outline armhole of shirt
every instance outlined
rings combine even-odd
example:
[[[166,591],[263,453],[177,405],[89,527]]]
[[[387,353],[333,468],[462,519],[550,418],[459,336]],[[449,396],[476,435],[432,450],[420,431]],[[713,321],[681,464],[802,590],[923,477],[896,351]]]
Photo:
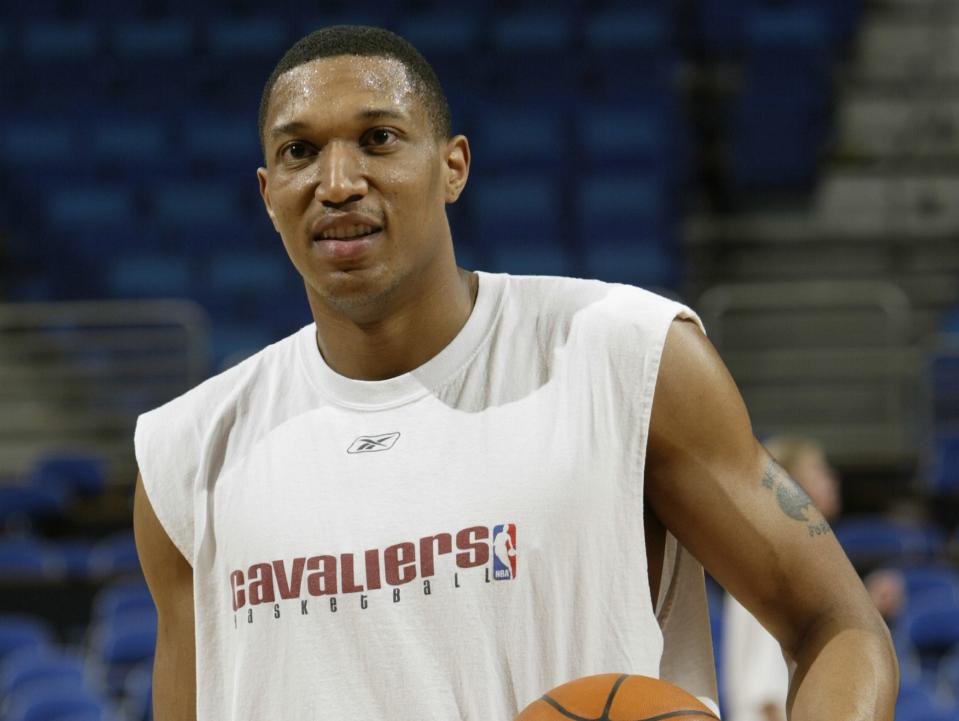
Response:
[[[177,492],[163,492],[171,481],[153,461],[153,454],[145,448],[144,430],[138,421],[134,439],[137,460],[144,490],[157,519],[170,540],[192,567],[195,561],[193,551],[194,539],[189,537],[186,529],[176,523],[177,503]],[[188,528],[194,527],[192,492],[186,491],[189,499],[188,508],[178,509],[191,513]]]

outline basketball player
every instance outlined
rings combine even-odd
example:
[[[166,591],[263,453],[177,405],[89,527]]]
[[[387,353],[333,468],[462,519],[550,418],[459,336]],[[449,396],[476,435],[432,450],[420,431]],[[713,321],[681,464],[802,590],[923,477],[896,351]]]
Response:
[[[315,322],[138,420],[135,525],[142,564],[160,614],[153,687],[156,720],[216,719],[505,721],[552,686],[584,675],[614,671],[661,676],[716,704],[700,561],[771,630],[797,665],[790,696],[792,719],[891,720],[898,673],[887,632],[829,529],[754,438],[742,399],[691,309],[637,288],[583,280],[491,274],[457,268],[445,208],[464,192],[472,155],[466,137],[451,133],[448,107],[433,71],[412,47],[392,34],[374,28],[332,27],[305,37],[282,58],[266,85],[259,119],[266,160],[258,175],[265,208],[304,284]],[[509,532],[514,572],[495,578],[491,550]]]

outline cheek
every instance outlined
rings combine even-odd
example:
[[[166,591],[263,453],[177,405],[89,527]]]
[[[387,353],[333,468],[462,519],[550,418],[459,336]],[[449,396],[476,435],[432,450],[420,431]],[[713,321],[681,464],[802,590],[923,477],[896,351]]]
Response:
[[[304,208],[308,206],[313,193],[313,187],[310,178],[303,174],[279,179],[275,182],[272,193],[273,209],[278,218],[282,222],[288,222],[295,220],[295,216],[301,214]]]

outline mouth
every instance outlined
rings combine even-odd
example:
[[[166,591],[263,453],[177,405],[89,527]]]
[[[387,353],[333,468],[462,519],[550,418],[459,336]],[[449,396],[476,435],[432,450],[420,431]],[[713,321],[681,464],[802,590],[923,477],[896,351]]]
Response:
[[[313,236],[313,241],[351,241],[363,239],[379,233],[382,229],[381,227],[363,224],[355,224],[333,227],[329,228]]]
[[[355,261],[360,260],[374,249],[382,233],[382,227],[363,224],[344,225],[327,229],[319,233],[314,234],[312,239],[314,251],[324,258],[334,261]]]

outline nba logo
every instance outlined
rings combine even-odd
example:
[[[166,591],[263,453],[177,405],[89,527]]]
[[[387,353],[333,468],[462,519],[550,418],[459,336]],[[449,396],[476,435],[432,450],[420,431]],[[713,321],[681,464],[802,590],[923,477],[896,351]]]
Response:
[[[493,576],[495,580],[513,580],[516,576],[516,527],[514,523],[494,526],[492,543],[493,555]]]

